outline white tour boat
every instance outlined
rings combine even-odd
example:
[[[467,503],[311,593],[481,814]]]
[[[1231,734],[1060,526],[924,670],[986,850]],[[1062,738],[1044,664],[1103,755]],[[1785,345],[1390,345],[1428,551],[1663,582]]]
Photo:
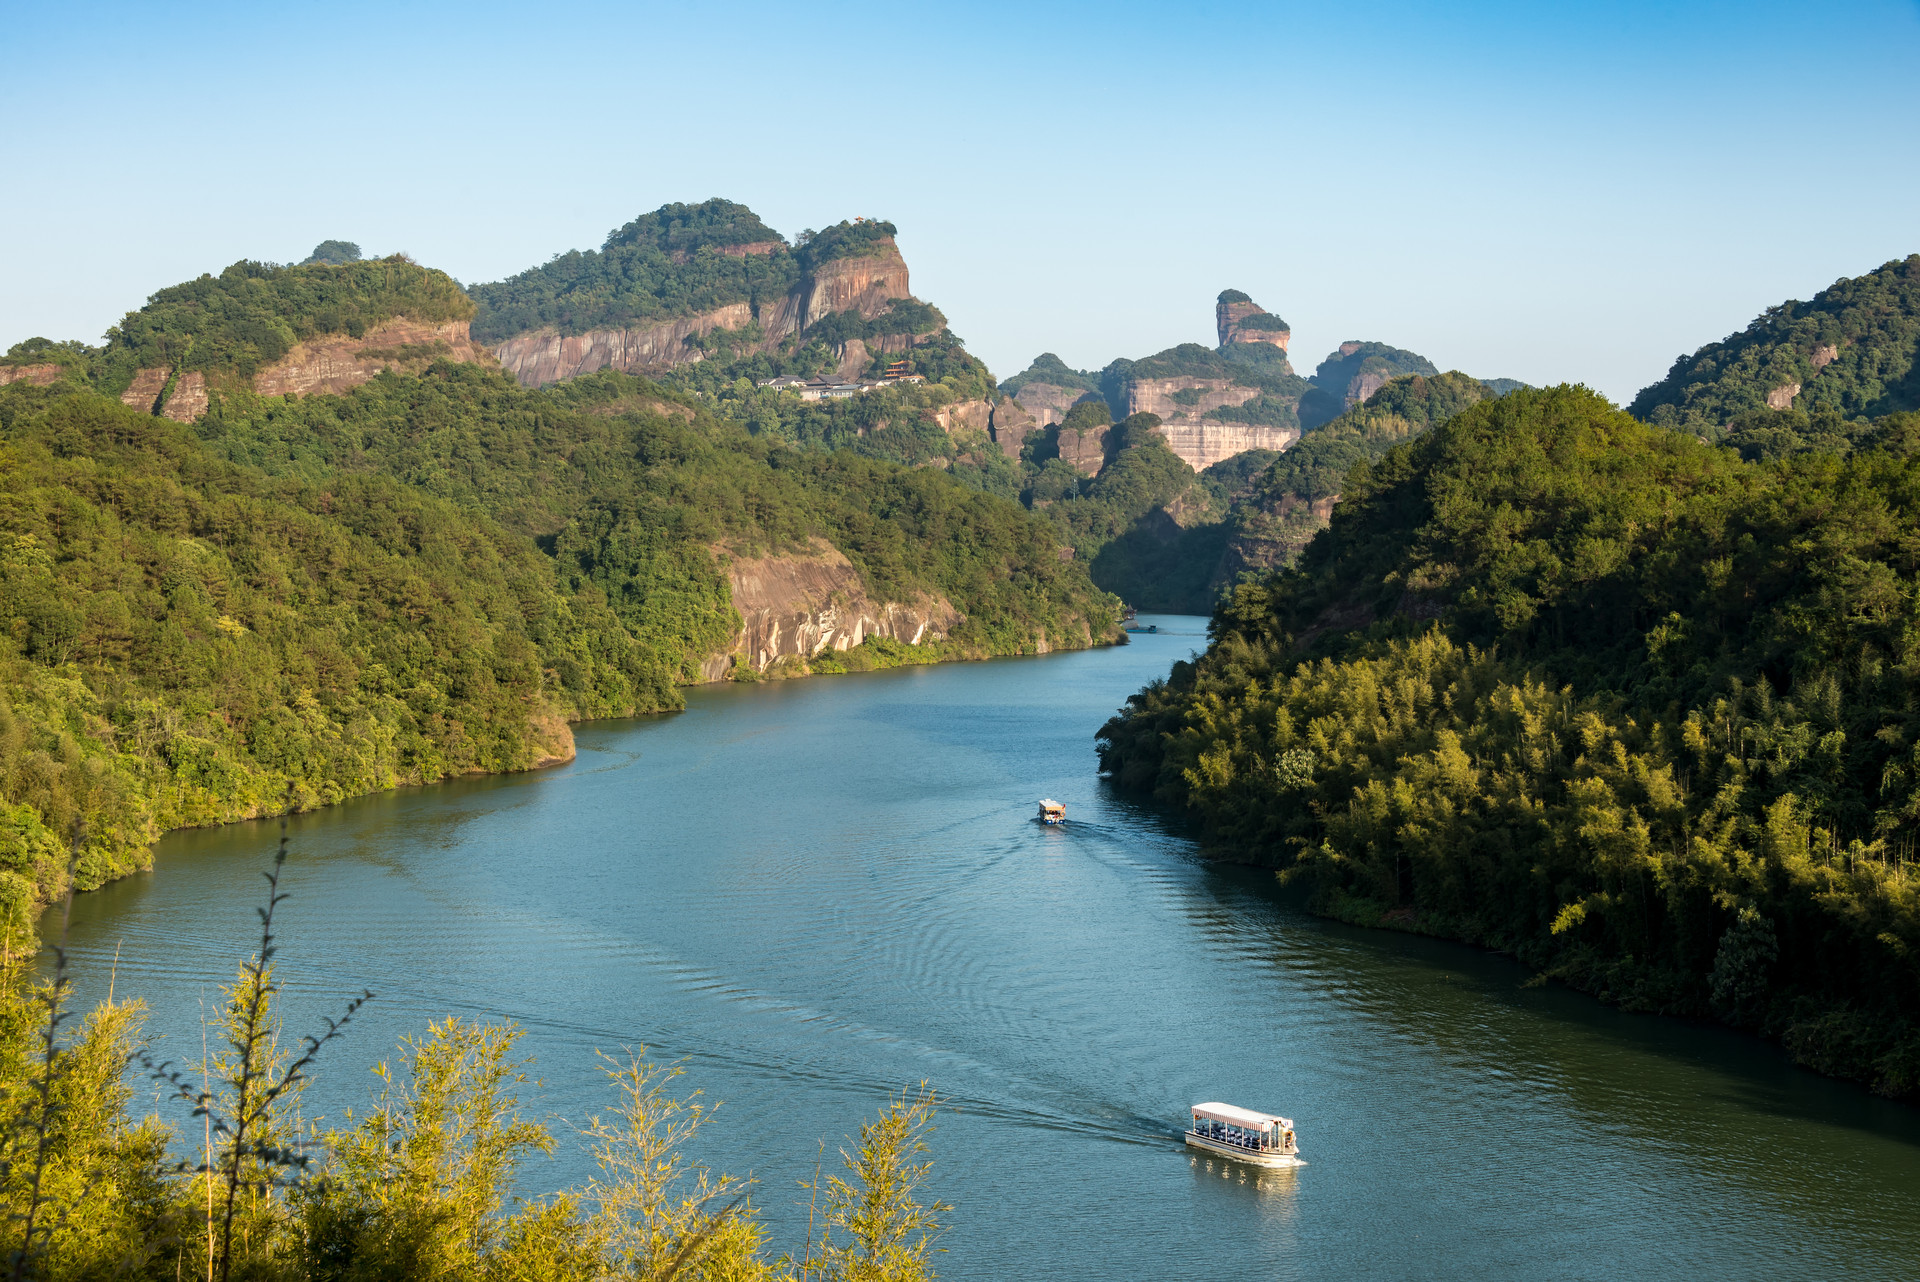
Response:
[[[1063,804],[1051,799],[1044,799],[1039,802],[1039,811],[1038,818],[1041,823],[1051,825],[1059,825],[1065,823],[1065,808]]]
[[[1287,1118],[1257,1112],[1218,1102],[1195,1104],[1191,1109],[1192,1126],[1185,1133],[1186,1143],[1193,1148],[1254,1165],[1273,1167],[1303,1165],[1297,1149],[1293,1122]]]

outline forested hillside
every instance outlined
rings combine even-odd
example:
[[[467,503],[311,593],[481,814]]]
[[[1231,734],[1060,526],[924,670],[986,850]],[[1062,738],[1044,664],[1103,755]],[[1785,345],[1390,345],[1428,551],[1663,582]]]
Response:
[[[1121,784],[1191,807],[1223,850],[1277,865],[1328,914],[1436,933],[1510,951],[1545,974],[1633,1008],[1713,1017],[1781,1039],[1802,1062],[1900,1096],[1920,1091],[1920,890],[1912,865],[1920,816],[1920,652],[1908,623],[1920,601],[1913,527],[1920,518],[1920,419],[1888,417],[1848,456],[1813,451],[1758,464],[1684,434],[1643,425],[1583,389],[1564,387],[1484,401],[1360,471],[1298,566],[1240,586],[1215,617],[1208,654],[1137,695],[1102,732],[1102,765]]]
[[[726,561],[832,545],[873,602],[950,602],[959,619],[936,644],[871,643],[828,668],[1001,654],[1098,641],[1113,635],[1117,607],[1062,550],[1058,527],[984,486],[898,461],[912,451],[833,449],[865,441],[840,402],[789,427],[716,418],[701,400],[610,370],[536,392],[482,359],[460,362],[436,351],[354,349],[369,381],[341,395],[257,396],[250,375],[316,334],[363,335],[385,319],[457,320],[473,306],[446,275],[389,259],[287,268],[245,263],[158,294],[95,347],[36,340],[8,354],[19,377],[0,391],[0,868],[14,900],[43,901],[61,886],[76,833],[83,853],[74,876],[86,888],[140,865],[161,830],[298,808],[464,772],[524,769],[572,751],[566,721],[678,707],[678,685],[710,676],[742,628],[725,571]],[[186,369],[214,374],[195,422],[183,426],[117,398],[134,368],[157,369],[175,383]],[[893,397],[942,405],[975,373],[957,344],[951,380]],[[685,228],[649,226],[631,239],[682,253]],[[825,238],[822,253],[860,252],[859,234]]]
[[[1791,300],[1769,309],[1741,332],[1678,359],[1665,379],[1641,391],[1629,409],[1642,420],[1709,433],[1727,427],[1743,414],[1770,409],[1836,414],[1848,420],[1920,408],[1920,255],[1913,255],[1856,278],[1843,278],[1808,302]]]

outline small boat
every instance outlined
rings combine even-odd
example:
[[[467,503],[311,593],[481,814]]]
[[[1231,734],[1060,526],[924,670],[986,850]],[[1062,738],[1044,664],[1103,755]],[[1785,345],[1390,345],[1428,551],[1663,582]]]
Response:
[[[1129,633],[1157,633],[1157,625],[1148,625],[1144,627],[1132,626],[1125,628],[1125,631]]]
[[[1065,809],[1063,804],[1050,799],[1044,799],[1039,802],[1039,811],[1038,818],[1043,824],[1056,825],[1063,824],[1065,820]]]
[[[1187,1146],[1253,1165],[1272,1167],[1304,1165],[1298,1153],[1293,1122],[1287,1118],[1257,1112],[1218,1102],[1209,1102],[1191,1106],[1191,1128],[1184,1133]]]

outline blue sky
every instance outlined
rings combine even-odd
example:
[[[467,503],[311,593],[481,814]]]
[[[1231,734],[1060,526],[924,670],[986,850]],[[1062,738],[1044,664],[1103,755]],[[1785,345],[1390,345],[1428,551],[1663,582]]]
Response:
[[[1478,375],[1586,383],[1624,401],[1683,353],[1741,327],[1760,310],[1920,248],[1920,3],[1736,4],[1044,4],[663,6],[118,4],[0,6],[9,193],[0,210],[0,346],[34,334],[93,340],[153,290],[244,257],[294,261],[327,236],[409,253],[468,282],[501,278],[568,248],[597,246],[609,229],[660,203],[722,195],[747,203],[787,234],[858,214],[897,222],[916,288],[1003,378],[1046,349],[1083,368],[1210,336],[1213,295],[1235,286],[1290,320],[1303,373],[1344,338],[1385,340]]]

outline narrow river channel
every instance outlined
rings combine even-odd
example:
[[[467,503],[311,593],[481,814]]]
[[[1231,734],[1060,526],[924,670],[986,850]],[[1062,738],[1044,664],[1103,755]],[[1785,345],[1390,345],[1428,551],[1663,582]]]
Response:
[[[939,1274],[963,1279],[1914,1276],[1920,1273],[1920,1112],[1793,1069],[1775,1050],[1727,1031],[1614,1012],[1473,949],[1318,921],[1282,900],[1268,874],[1204,865],[1178,825],[1115,794],[1096,777],[1092,734],[1126,695],[1204,643],[1201,619],[1164,617],[1132,646],[1095,652],[697,691],[682,715],[580,727],[577,762],[538,774],[468,781],[357,801],[295,820],[280,943],[293,1032],[364,987],[378,998],[328,1054],[306,1112],[332,1116],[369,1098],[368,1065],[446,1012],[520,1024],[543,1083],[537,1106],[573,1127],[609,1103],[593,1054],[642,1044],[723,1105],[700,1150],[717,1168],[754,1175],[776,1247],[799,1242],[806,1219],[797,1183],[894,1089],[926,1079],[949,1104],[935,1139],[933,1194],[954,1205]],[[116,988],[146,1000],[164,1054],[198,1059],[200,1018],[247,949],[277,822],[170,835],[152,871],[78,900],[70,934],[83,998]],[[1265,1174],[1190,1156],[1176,1138],[1188,1104],[1210,1098],[1289,1115],[1309,1166]],[[572,1142],[525,1172],[528,1189],[557,1188],[586,1174]],[[1066,802],[1065,828],[1032,822],[1039,796]]]

